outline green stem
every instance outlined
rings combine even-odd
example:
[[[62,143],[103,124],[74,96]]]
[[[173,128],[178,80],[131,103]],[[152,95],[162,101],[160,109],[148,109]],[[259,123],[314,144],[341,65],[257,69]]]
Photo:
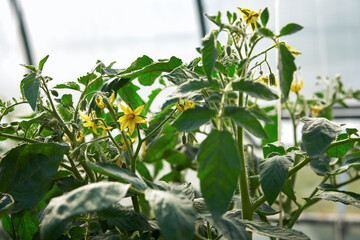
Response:
[[[208,221],[207,224],[207,231],[208,239],[212,240],[211,229],[210,223]]]
[[[76,166],[74,162],[70,156],[68,154],[67,157],[69,161],[71,166],[71,170],[74,174],[75,176],[78,180],[83,181],[83,179]]]
[[[0,116],[0,123],[2,119],[5,115],[6,115],[9,110],[17,105],[18,105],[25,103],[29,103],[26,101],[21,101],[23,102],[18,102],[11,105],[7,107],[6,108],[2,114]]]
[[[311,200],[309,200],[302,206],[296,211],[295,215],[292,216],[290,221],[288,225],[288,228],[292,228],[300,216],[303,211],[308,207],[317,201],[310,199],[317,193],[319,189],[316,187],[313,191],[308,198]],[[324,183],[328,180],[329,176],[325,176],[319,185]]]
[[[88,84],[82,92],[81,94],[75,110],[73,119],[74,119],[75,122],[76,120],[77,119],[80,106],[81,103],[84,97],[87,93],[86,92],[96,81],[102,77],[102,75],[101,75],[97,77],[90,82]]]
[[[325,152],[334,147],[345,144],[350,143],[356,142],[360,142],[360,137],[356,137],[358,138],[351,138],[347,139],[334,142],[330,144],[328,148],[323,152]]]
[[[247,170],[246,162],[244,154],[243,137],[243,128],[238,126],[237,131],[237,140],[238,148],[240,156],[240,168],[239,185],[241,198],[242,210],[242,215],[243,219],[252,220],[253,216],[253,212],[252,210],[250,198],[248,185]],[[239,93],[239,106],[243,106],[243,93]]]
[[[4,137],[8,138],[12,140],[20,141],[24,141],[30,143],[44,143],[33,139],[31,139],[22,137],[9,134],[4,133],[0,133],[0,137]]]

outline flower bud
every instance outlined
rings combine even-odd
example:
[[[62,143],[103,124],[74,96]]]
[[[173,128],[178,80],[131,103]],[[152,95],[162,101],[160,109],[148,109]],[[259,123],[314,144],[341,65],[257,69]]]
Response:
[[[51,94],[56,97],[58,97],[59,94],[58,93],[56,90],[51,90]]]
[[[272,73],[269,74],[270,86],[275,86],[276,84],[276,79],[274,74]]]

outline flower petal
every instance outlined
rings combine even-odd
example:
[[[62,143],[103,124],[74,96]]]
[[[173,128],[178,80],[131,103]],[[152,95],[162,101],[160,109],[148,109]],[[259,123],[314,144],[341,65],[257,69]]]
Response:
[[[129,122],[130,121],[126,118],[121,124],[121,131],[124,131],[127,126],[128,126]]]
[[[130,123],[129,121],[129,131],[131,135],[134,131],[135,129],[135,121],[131,121]]]
[[[137,107],[133,113],[136,115],[139,115],[143,109],[145,105],[143,105],[138,107]]]
[[[135,118],[135,121],[133,122],[138,123],[146,123],[147,121],[143,119],[139,116],[135,116],[134,120]]]
[[[128,111],[128,107],[127,109],[128,105],[127,107],[124,106],[120,103],[119,104],[119,105],[122,110],[125,114],[127,114],[132,113]]]
[[[90,117],[86,115],[84,115],[80,112],[79,111],[79,115],[83,120],[88,121],[90,120]]]
[[[117,121],[119,122],[123,122],[126,118],[127,120],[127,115],[125,115],[121,116]]]

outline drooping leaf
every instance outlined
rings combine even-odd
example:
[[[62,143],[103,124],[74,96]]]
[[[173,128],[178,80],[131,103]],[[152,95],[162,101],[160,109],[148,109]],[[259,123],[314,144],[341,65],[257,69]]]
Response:
[[[98,212],[98,214],[101,219],[106,221],[109,226],[116,226],[119,230],[134,231],[153,231],[159,228],[154,221],[149,221],[146,216],[140,213],[136,213],[135,211],[119,206],[115,206]]]
[[[176,128],[180,131],[190,131],[196,129],[205,124],[212,118],[216,116],[216,111],[207,107],[194,106],[196,107],[194,108],[188,109],[181,113],[181,114],[175,121],[172,125],[172,126]]]
[[[54,143],[38,143],[34,144],[25,144],[14,148],[2,156],[0,167],[0,192],[9,193],[14,198],[15,202],[12,212],[17,212],[23,209],[28,209],[30,208],[43,198],[50,188],[52,183],[52,178],[55,174],[59,166],[64,154],[68,147],[66,146]]]
[[[310,165],[312,169],[317,175],[322,176],[326,176],[331,170],[329,165],[331,160],[331,158],[327,155],[323,154],[310,162]]]
[[[268,205],[264,203],[264,204],[261,205],[256,209],[256,213],[264,215],[274,215],[279,213],[280,212],[272,208]]]
[[[225,213],[229,205],[236,187],[238,178],[240,171],[240,157],[234,140],[232,136],[229,132],[225,131],[212,130],[206,139],[202,143],[200,147],[197,159],[199,163],[198,174],[202,194],[205,200],[209,210],[214,218],[219,218],[224,213]]]
[[[1,218],[9,212],[12,208],[14,204],[14,200],[10,194],[6,194],[0,193],[0,218]]]
[[[52,88],[59,89],[69,89],[73,90],[80,91],[80,86],[76,83],[72,81],[68,82],[67,82],[60,84],[58,84],[54,87]]]
[[[272,115],[268,117],[272,120],[273,123],[271,123],[265,122],[264,130],[265,130],[269,137],[268,139],[262,139],[261,145],[263,146],[267,144],[268,143],[272,143],[277,141],[278,139],[278,116],[276,115]]]
[[[278,99],[278,96],[270,89],[263,84],[262,83],[248,80],[239,80],[241,81],[237,81],[233,82],[232,86],[234,90],[238,90],[246,93],[253,97],[269,101]]]
[[[260,183],[265,196],[270,206],[275,200],[282,189],[285,183],[286,177],[288,170],[292,165],[292,161],[290,156],[283,156],[275,155],[275,156],[265,159],[263,163],[261,163],[260,168]]]
[[[147,189],[147,186],[145,182],[135,174],[125,169],[119,167],[118,165],[109,163],[105,164],[100,162],[95,163],[88,161],[90,162],[87,162],[88,166],[94,171],[99,173],[113,178],[121,182],[125,183],[129,183],[138,188],[139,189],[143,190],[143,191]]]
[[[201,49],[203,66],[206,75],[209,81],[213,80],[212,79],[212,72],[214,68],[217,56],[218,56],[218,52],[216,47],[218,30],[213,30],[207,35],[202,39],[202,51]]]
[[[145,197],[150,203],[153,209],[160,228],[161,233],[163,234],[166,239],[192,239],[195,226],[195,222],[196,216],[193,207],[192,201],[180,192],[176,191],[164,191],[148,189],[145,192]]]
[[[265,8],[262,12],[260,16],[260,19],[263,26],[266,27],[267,24],[269,19],[269,13],[267,8]]]
[[[72,176],[63,176],[65,177],[56,178],[54,181],[55,183],[62,191],[67,192],[71,191],[82,186],[86,184],[86,182],[85,180],[81,181],[77,179]]]
[[[255,136],[261,138],[268,138],[268,136],[264,129],[260,123],[254,115],[249,111],[244,108],[235,106],[226,106],[224,111],[225,115],[226,116],[231,118],[237,125],[242,127],[248,131]]]
[[[20,83],[22,93],[30,105],[33,111],[35,111],[37,103],[38,96],[40,87],[40,79],[36,77],[36,73],[30,73],[32,74],[28,74],[25,78],[21,80],[21,85]]]
[[[340,126],[324,118],[302,118],[301,120],[304,124],[302,131],[302,139],[304,150],[306,151],[310,158],[316,158],[320,156],[328,147],[333,140],[335,140],[337,135],[341,130]]]
[[[32,240],[35,233],[38,231],[39,227],[39,222],[37,217],[37,213],[34,212],[30,210],[22,210],[22,211],[12,215],[12,219],[15,229],[16,232],[20,238],[20,239],[25,240]]]
[[[289,23],[280,30],[280,34],[279,36],[289,35],[299,31],[304,28],[302,26],[295,23]]]
[[[288,97],[291,85],[293,78],[293,74],[296,70],[295,59],[294,57],[285,44],[282,43],[278,45],[278,66],[279,74],[280,86],[283,97],[283,101],[285,101]]]
[[[350,205],[360,208],[360,195],[356,193],[345,191],[337,191],[333,190],[335,191],[323,191],[317,194],[312,198],[315,199],[322,199],[331,201],[335,202],[339,202],[344,204],[346,205]]]
[[[70,218],[78,215],[107,209],[120,200],[125,196],[131,184],[127,184],[127,185],[115,182],[99,182],[97,183],[93,183],[76,189],[63,195],[52,199],[44,211],[40,227],[40,231],[41,239],[55,239],[63,232],[63,223]]]

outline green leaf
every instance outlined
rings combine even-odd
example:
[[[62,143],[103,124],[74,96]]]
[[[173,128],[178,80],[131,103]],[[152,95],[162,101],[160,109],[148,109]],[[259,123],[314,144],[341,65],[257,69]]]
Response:
[[[282,189],[285,183],[286,177],[288,170],[292,165],[292,161],[290,156],[279,156],[277,155],[270,158],[264,160],[264,162],[260,164],[260,183],[265,196],[270,206],[275,200]]]
[[[137,107],[144,105],[144,102],[140,96],[137,92],[140,88],[132,83],[133,82],[129,82],[129,83],[122,87],[119,91],[119,93],[121,97],[125,102],[131,106],[134,111]],[[141,114],[143,114],[144,110],[143,110]]]
[[[192,161],[189,157],[182,153],[177,151],[171,151],[171,153],[164,159],[171,164],[183,166],[191,166],[192,162]]]
[[[339,145],[338,145],[327,150],[326,153],[331,157],[337,158],[341,158],[345,156],[348,151],[351,150],[355,143],[354,142],[352,143],[346,143]],[[344,140],[349,138],[349,135],[346,133],[342,133],[337,136],[336,141]]]
[[[49,114],[45,112],[41,112],[30,119],[26,121],[26,120],[21,121],[19,124],[19,126],[20,126],[24,129],[28,129],[32,124],[40,122],[46,118],[47,117],[49,117]]]
[[[158,88],[154,90],[153,89],[150,95],[148,97],[148,101],[146,103],[144,111],[144,115],[146,115],[149,111],[150,107],[153,102],[155,98],[162,90],[161,88]]]
[[[64,177],[56,178],[54,181],[55,183],[62,191],[67,192],[71,191],[82,186],[86,184],[86,182],[85,180],[81,181],[77,179],[72,176],[68,176]]]
[[[39,222],[37,217],[37,213],[34,212],[29,210],[24,210],[22,211],[12,215],[12,219],[15,229],[16,232],[20,238],[20,239],[25,240],[32,240],[35,233],[38,231],[39,227]]]
[[[11,219],[9,215],[6,215],[1,218],[1,222],[2,228],[10,235],[12,239],[16,239],[16,235],[14,231],[13,225],[12,224]]]
[[[128,73],[132,72],[136,70],[138,70],[148,65],[153,63],[154,62],[153,59],[152,59],[146,55],[141,56],[143,57],[138,57],[135,61],[131,63],[130,67],[129,67],[124,71],[120,73],[124,74],[122,73]]]
[[[66,107],[70,107],[73,108],[73,102],[72,95],[70,94],[65,94],[61,97],[61,101]]]
[[[193,207],[192,201],[180,192],[170,191],[164,191],[147,189],[145,192],[145,197],[147,201],[149,201],[153,209],[160,228],[161,233],[164,235],[165,239],[192,239],[195,226],[195,222],[196,216]]]
[[[261,145],[264,146],[265,144],[274,142],[278,140],[278,127],[277,120],[278,122],[277,115],[273,115],[268,117],[274,122],[272,123],[267,123],[266,121],[264,128],[269,137],[268,139],[262,139]]]
[[[258,31],[260,34],[266,37],[270,37],[271,38],[275,36],[274,34],[270,29],[266,28],[259,28]]]
[[[37,103],[38,96],[40,87],[40,79],[36,77],[36,73],[30,73],[32,74],[28,74],[24,79],[22,79],[20,86],[21,86],[21,90],[24,96],[30,105],[33,111],[35,111]]]
[[[107,164],[99,162],[95,163],[93,163],[89,161],[90,162],[87,162],[88,166],[94,171],[99,173],[113,178],[121,182],[125,183],[129,183],[136,187],[137,188],[143,190],[143,191],[147,189],[147,186],[145,182],[135,174],[114,164],[107,163]]]
[[[170,81],[176,85],[179,85],[191,79],[200,79],[199,75],[196,73],[187,69],[185,69],[180,66],[176,68],[167,75],[165,75]]]
[[[291,179],[287,179],[289,180],[286,180],[282,190],[286,195],[286,196],[290,198],[291,200],[296,201],[296,197],[294,192],[292,182],[291,184]]]
[[[280,34],[279,36],[289,35],[299,31],[304,28],[302,26],[295,23],[290,23],[288,24],[280,30]]]
[[[154,62],[151,58],[145,55],[142,55],[144,56],[138,58],[132,63],[130,67],[125,70],[125,73],[131,72],[142,68]],[[160,76],[161,75],[161,71],[156,71],[148,73],[138,76],[139,83],[145,86],[149,86],[153,84],[156,78]],[[122,74],[124,73],[123,71]]]
[[[267,8],[265,8],[262,12],[260,16],[260,19],[263,26],[266,27],[267,24],[269,19],[269,13]]]
[[[202,194],[209,210],[214,218],[219,218],[228,208],[235,189],[236,189],[238,177],[240,172],[240,159],[237,147],[235,141],[229,132],[225,131],[212,130],[206,139],[202,143],[200,147],[197,159],[199,163],[198,174]]]
[[[14,148],[5,154],[1,159],[0,172],[0,192],[8,193],[15,199],[15,205],[11,212],[17,212],[23,209],[29,209],[44,197],[52,185],[52,178],[55,174],[63,158],[63,154],[68,150],[67,146],[54,143],[37,143],[35,144],[25,144]]]
[[[264,146],[263,149],[263,154],[264,158],[267,158],[270,153],[277,153],[281,155],[285,155],[285,149],[283,143],[279,142],[272,142],[274,143],[269,143]]]
[[[291,85],[293,78],[293,74],[296,70],[295,59],[291,52],[288,49],[285,44],[281,43],[278,47],[279,51],[278,52],[278,65],[280,84],[281,91],[283,95],[283,101],[285,101],[288,97]]]
[[[238,220],[245,224],[247,229],[258,234],[265,236],[282,239],[293,240],[311,240],[308,236],[301,232],[293,229],[281,228],[277,226],[271,225],[267,223],[258,221],[256,221]]]
[[[43,69],[44,64],[45,64],[49,57],[49,55],[46,56],[42,59],[40,61],[38,67],[38,69],[42,71]]]
[[[335,202],[339,202],[344,204],[346,205],[350,205],[360,208],[360,195],[356,193],[345,191],[337,191],[333,190],[335,191],[323,191],[320,193],[316,194],[313,198],[314,199],[322,199]]]
[[[122,199],[126,194],[131,184],[127,184],[127,185],[115,182],[99,182],[97,183],[93,183],[79,188],[61,196],[52,199],[44,211],[40,226],[40,231],[41,239],[56,239],[62,233],[64,222],[72,217],[91,212],[100,211],[111,207],[115,203]]]
[[[354,135],[359,136],[358,131],[358,129],[354,128],[347,128],[345,129],[349,137],[351,137],[351,135]]]
[[[115,206],[101,211],[97,213],[101,219],[106,221],[109,226],[114,226],[120,230],[133,231],[153,231],[159,228],[154,221],[149,221],[145,215],[140,213],[137,213],[132,210],[119,206]]]
[[[334,141],[337,135],[341,130],[340,126],[324,118],[302,118],[301,120],[304,124],[302,131],[302,137],[303,147],[305,151],[306,151],[310,158],[316,158],[320,156],[328,147],[332,141]]]
[[[196,107],[194,108],[188,109],[181,113],[181,114],[175,121],[172,125],[172,126],[176,128],[180,131],[190,131],[196,129],[205,124],[212,118],[216,116],[216,111],[207,107],[194,106]]]
[[[60,84],[58,84],[54,87],[52,88],[59,89],[69,89],[73,90],[80,91],[80,86],[76,83],[72,81],[71,82],[67,82]]]
[[[202,55],[203,68],[208,79],[210,82],[212,79],[212,72],[214,68],[218,54],[218,52],[216,46],[217,40],[218,30],[212,30],[211,32],[202,39],[202,46],[203,46],[201,51]]]
[[[9,211],[13,208],[14,202],[14,200],[10,194],[6,194],[0,193],[0,218],[1,218],[5,215],[7,215]]]
[[[235,106],[226,106],[224,111],[225,115],[226,116],[231,118],[237,125],[242,127],[244,128],[252,134],[257,137],[262,138],[268,138],[268,136],[264,129],[260,123],[254,115],[249,111],[244,108]]]
[[[256,213],[263,215],[274,215],[279,213],[281,211],[278,211],[272,208],[268,205],[264,203],[265,204],[260,205],[256,210]]]
[[[187,81],[178,86],[176,90],[176,93],[179,94],[187,93],[193,91],[199,90],[213,86],[209,81],[199,80],[195,80],[191,79]]]
[[[233,90],[238,90],[247,94],[253,97],[261,99],[270,101],[278,99],[278,96],[273,91],[263,84],[262,83],[248,80],[241,79],[243,80],[237,81],[232,83]]]
[[[154,76],[158,74],[160,73],[158,72],[170,72],[174,69],[182,64],[182,60],[178,58],[174,57],[171,57],[169,61],[164,61],[152,63],[142,68],[128,73],[127,70],[118,74],[119,77],[124,78],[136,78],[140,76],[145,76],[144,79],[143,84],[150,84],[151,86],[152,77],[150,76]],[[151,75],[146,75],[146,74],[150,74]]]
[[[166,153],[173,149],[175,146],[177,142],[177,135],[175,134],[169,133],[171,134],[164,134],[155,140],[150,146],[147,150],[143,159],[144,162],[155,162],[162,159],[162,158],[166,156]]]
[[[80,77],[77,79],[78,82],[86,86],[87,86],[89,82],[97,77],[97,75],[93,73],[88,73],[87,75]]]

